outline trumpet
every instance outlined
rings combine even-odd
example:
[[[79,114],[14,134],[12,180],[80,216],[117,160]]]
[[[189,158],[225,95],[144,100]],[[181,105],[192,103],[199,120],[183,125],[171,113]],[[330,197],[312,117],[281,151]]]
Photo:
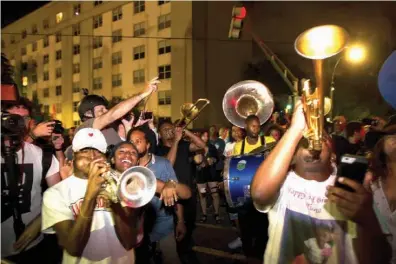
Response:
[[[182,117],[175,125],[178,126],[182,126],[183,130],[185,128],[192,122],[196,119],[201,112],[210,102],[209,100],[204,98],[199,98],[194,104],[192,103],[184,103],[180,108],[180,110]],[[198,105],[200,103],[201,103],[202,102],[204,103],[199,110]]]
[[[140,166],[135,166],[128,169],[121,174],[113,169],[110,169],[101,176],[106,180],[99,195],[107,196],[113,203],[119,203],[123,202],[127,206],[133,208],[139,208],[151,201],[155,194],[156,188],[156,178],[153,172],[148,168]]]

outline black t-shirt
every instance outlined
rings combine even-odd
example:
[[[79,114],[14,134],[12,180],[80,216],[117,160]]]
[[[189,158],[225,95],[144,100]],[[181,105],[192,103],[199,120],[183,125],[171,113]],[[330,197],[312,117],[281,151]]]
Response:
[[[189,149],[190,143],[186,141],[182,140],[178,143],[178,148],[175,162],[173,166],[177,177],[179,182],[185,184],[189,187],[194,188],[194,179],[192,171],[191,161],[190,158],[191,154]],[[161,142],[157,148],[156,154],[159,156],[166,156],[170,150],[170,147],[164,146]]]
[[[339,164],[341,157],[345,154],[357,155],[361,154],[360,151],[362,147],[362,143],[352,144],[344,137],[342,136],[333,135],[332,137],[335,147],[335,151],[337,158],[337,164]]]

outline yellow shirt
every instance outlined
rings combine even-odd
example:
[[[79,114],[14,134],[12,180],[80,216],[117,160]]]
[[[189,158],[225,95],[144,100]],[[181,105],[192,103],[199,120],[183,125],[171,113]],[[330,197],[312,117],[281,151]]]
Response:
[[[248,154],[249,153],[257,148],[262,146],[260,136],[257,141],[256,144],[252,145],[249,144],[246,138],[244,139],[245,141],[244,154]],[[238,155],[242,155],[241,150],[243,141],[240,141],[235,144],[233,151],[233,156]],[[265,136],[264,138],[265,144],[268,144],[276,141],[275,140],[272,136]]]

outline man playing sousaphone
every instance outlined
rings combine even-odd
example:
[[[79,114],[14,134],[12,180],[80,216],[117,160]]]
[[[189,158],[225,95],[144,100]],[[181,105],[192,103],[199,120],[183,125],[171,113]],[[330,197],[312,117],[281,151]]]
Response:
[[[303,136],[303,132],[306,128],[306,123],[302,105],[298,102],[295,109],[290,127],[258,169],[251,184],[251,194],[256,208],[261,212],[268,213],[270,225],[269,232],[269,242],[265,252],[264,263],[388,263],[390,250],[383,235],[373,210],[372,194],[361,184],[343,177],[336,178],[336,169],[331,160],[333,151],[330,137],[324,136],[322,147],[319,157],[315,157],[313,153],[307,149],[307,143]],[[352,188],[354,192],[333,186],[336,180],[342,184]],[[366,176],[365,183],[370,179]]]

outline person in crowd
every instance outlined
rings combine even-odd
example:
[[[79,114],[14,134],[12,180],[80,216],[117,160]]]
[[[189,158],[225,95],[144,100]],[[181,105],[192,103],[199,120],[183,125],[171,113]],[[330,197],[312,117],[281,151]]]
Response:
[[[364,132],[362,123],[353,121],[351,121],[346,125],[345,132],[345,137],[332,134],[332,138],[335,146],[335,150],[337,165],[340,161],[341,157],[345,154],[352,154],[350,155],[362,154],[363,150]]]
[[[203,150],[197,151],[194,157],[194,161],[197,167],[196,171],[197,177],[197,184],[200,201],[202,212],[202,216],[200,220],[201,223],[205,223],[207,220],[207,210],[206,195],[209,193],[213,199],[214,215],[215,220],[217,224],[221,224],[221,220],[219,214],[220,202],[220,198],[218,190],[218,184],[221,180],[218,173],[217,174],[216,166],[219,161],[219,156],[218,151],[215,146],[212,145],[209,140],[209,135],[208,131],[203,131],[201,135],[201,140],[207,144]]]
[[[256,209],[261,212],[267,212],[270,220],[269,239],[264,258],[264,263],[293,263],[299,259],[302,253],[301,246],[310,238],[315,237],[319,246],[322,239],[316,231],[323,225],[331,225],[332,240],[326,239],[328,248],[323,254],[335,260],[331,263],[387,263],[390,256],[390,251],[372,208],[372,194],[361,184],[343,177],[336,178],[336,170],[331,161],[332,153],[332,144],[329,137],[325,136],[319,160],[314,159],[311,152],[304,147],[307,143],[303,136],[303,131],[307,129],[302,104],[297,102],[291,125],[289,129],[261,165],[256,172],[251,185],[251,193]],[[355,192],[350,192],[343,188],[333,186],[336,180],[341,184],[352,188]],[[370,180],[366,176],[365,185]],[[312,256],[306,255],[307,260]]]
[[[187,129],[183,129],[179,127],[175,127],[171,121],[166,120],[159,124],[158,129],[161,141],[157,149],[157,155],[165,157],[170,161],[173,166],[179,182],[187,185],[193,192],[190,199],[181,201],[184,208],[184,219],[186,223],[186,234],[183,240],[177,242],[178,253],[183,264],[184,263],[197,263],[197,259],[195,253],[192,249],[193,244],[192,233],[195,226],[196,214],[196,203],[195,183],[192,163],[189,158],[197,151],[206,147],[206,145],[202,140]],[[189,138],[189,142],[185,140],[182,140],[183,134]]]
[[[230,133],[228,132],[230,132],[228,127],[221,127],[219,130],[219,138],[221,138],[225,143],[226,145],[229,142],[230,138]]]
[[[395,129],[388,131],[388,133],[379,140],[374,149],[372,170],[374,178],[371,187],[374,198],[374,206],[377,217],[381,225],[383,233],[385,234],[392,249],[392,258],[391,263],[396,263],[396,218],[394,214],[396,207],[396,153],[396,126]]]
[[[181,241],[186,233],[186,228],[184,220],[183,207],[180,203],[176,203],[179,198],[185,200],[191,197],[191,189],[186,185],[178,183],[174,170],[170,162],[165,158],[153,154],[149,152],[150,148],[150,143],[145,130],[138,127],[131,130],[128,136],[128,141],[132,142],[136,147],[139,158],[139,166],[144,166],[152,170],[158,181],[167,186],[173,187],[172,190],[164,191],[163,198],[165,204],[172,207],[176,206],[175,210],[170,210],[162,206],[162,202],[158,197],[154,197],[151,202],[151,211],[147,210],[146,218],[148,225],[145,226],[149,234],[148,239],[152,250],[151,255],[160,256],[161,263],[168,264],[174,264],[181,263],[177,254],[176,241]],[[175,196],[173,200],[172,197],[164,197],[168,191]],[[176,219],[172,216],[176,212]],[[176,221],[176,226],[173,225]],[[157,186],[161,186],[159,183]]]
[[[256,258],[261,259],[268,239],[268,218],[266,214],[261,214],[255,210],[252,201],[248,201],[240,208],[238,208],[238,218],[243,251],[250,258]],[[249,115],[245,121],[245,127],[246,135],[244,139],[236,143],[233,150],[233,155],[244,155],[250,153],[258,148],[266,145],[275,142],[275,139],[271,137],[259,136],[260,128],[260,121],[258,117],[254,115]]]
[[[73,175],[48,189],[44,194],[42,210],[42,229],[44,233],[56,233],[60,245],[64,250],[63,263],[135,263],[134,247],[142,241],[143,237],[142,208],[128,208],[123,201],[114,204],[103,192],[103,185],[105,181],[103,174],[109,171],[109,167],[105,155],[107,145],[105,137],[99,129],[85,128],[79,130],[74,137],[72,144],[74,158],[73,163],[74,168]]]
[[[11,140],[6,138],[1,147],[1,158],[2,168],[1,172],[2,206],[2,221],[1,225],[2,237],[2,242],[1,253],[2,257],[16,263],[31,263],[32,259],[39,261],[41,263],[49,263],[54,260],[52,254],[46,254],[47,246],[46,241],[41,233],[41,213],[42,191],[45,185],[52,186],[60,181],[59,168],[59,161],[50,153],[48,162],[43,162],[44,156],[43,150],[39,147],[25,140],[27,139],[26,134],[19,134]],[[8,113],[22,116],[26,122],[26,129],[31,120],[30,116],[31,112],[29,105],[29,101],[25,98],[21,98],[21,100],[10,105],[3,105],[3,110]],[[17,169],[19,176],[17,179],[15,189],[11,186],[8,173],[10,164],[5,164],[5,146],[12,145],[15,150]],[[30,132],[38,136],[46,136],[51,134],[53,129],[46,125],[38,126]],[[21,216],[21,221],[15,219],[15,213]]]
[[[284,133],[284,129],[281,127],[275,124],[272,124],[266,129],[265,136],[274,138],[277,143],[283,135]]]
[[[344,137],[346,137],[345,131],[347,123],[345,116],[335,116],[333,120],[333,128],[334,130],[332,134],[333,135]]]
[[[218,182],[222,182],[222,172],[224,168],[224,155],[223,155],[225,147],[225,140],[218,135],[220,135],[217,131],[217,130],[216,126],[211,126],[209,129],[209,141],[204,143],[209,143],[217,149],[216,165],[215,167],[217,176],[215,177]],[[222,128],[222,136],[226,136],[227,132],[226,133],[226,128]],[[218,218],[217,222],[221,221]],[[216,190],[215,196],[218,192]]]
[[[233,156],[233,150],[236,143],[243,140],[244,138],[244,133],[245,133],[243,129],[239,127],[233,125],[231,129],[231,141],[227,143],[225,147],[224,154],[225,158],[227,158]]]

